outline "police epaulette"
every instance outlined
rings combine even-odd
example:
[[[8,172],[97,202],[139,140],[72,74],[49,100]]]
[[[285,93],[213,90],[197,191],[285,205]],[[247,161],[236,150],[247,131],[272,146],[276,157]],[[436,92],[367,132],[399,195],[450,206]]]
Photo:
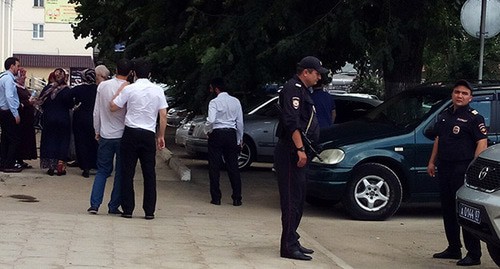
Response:
[[[301,84],[297,83],[296,82],[295,86],[301,88],[303,86]]]

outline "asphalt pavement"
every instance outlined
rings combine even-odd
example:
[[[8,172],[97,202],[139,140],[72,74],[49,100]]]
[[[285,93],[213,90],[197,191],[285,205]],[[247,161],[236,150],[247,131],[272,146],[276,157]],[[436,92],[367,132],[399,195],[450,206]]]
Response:
[[[230,188],[224,172],[221,181],[222,192],[226,194],[220,206],[209,204],[208,175],[197,175],[189,181],[181,181],[178,173],[167,165],[165,157],[170,154],[157,154],[157,187],[158,195],[156,216],[155,220],[145,220],[142,208],[142,175],[138,165],[135,181],[136,207],[132,220],[106,214],[113,179],[108,180],[103,204],[96,216],[86,213],[94,175],[87,179],[82,177],[79,168],[69,168],[66,176],[50,176],[39,168],[38,160],[28,162],[35,167],[15,174],[0,173],[0,268],[288,268],[352,268],[302,231],[302,245],[315,248],[312,261],[301,261],[279,258],[279,241],[281,230],[279,199],[275,182],[268,179],[265,193],[254,195],[247,191],[241,207],[233,207],[229,197]],[[252,182],[246,182],[246,190],[252,190]]]

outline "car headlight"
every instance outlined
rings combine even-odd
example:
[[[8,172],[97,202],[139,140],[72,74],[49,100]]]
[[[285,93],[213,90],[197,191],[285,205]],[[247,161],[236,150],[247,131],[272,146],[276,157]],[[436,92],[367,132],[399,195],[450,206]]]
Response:
[[[322,160],[321,162],[318,157],[314,157],[312,161],[312,162],[324,164],[335,164],[339,163],[344,159],[345,155],[344,151],[343,151],[339,149],[327,149],[320,152],[319,156]]]

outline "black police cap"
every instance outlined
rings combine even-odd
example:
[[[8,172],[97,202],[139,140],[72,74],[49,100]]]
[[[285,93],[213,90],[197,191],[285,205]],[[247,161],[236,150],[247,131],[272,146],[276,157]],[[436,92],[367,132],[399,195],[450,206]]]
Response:
[[[322,74],[329,72],[327,71],[329,70],[323,67],[321,61],[317,58],[312,56],[308,56],[306,57],[305,57],[297,64],[301,67],[305,69],[314,69],[318,72]]]
[[[454,88],[458,87],[459,86],[463,86],[467,88],[471,91],[471,93],[473,92],[473,88],[472,86],[467,80],[461,79],[462,80],[458,80],[453,87]]]

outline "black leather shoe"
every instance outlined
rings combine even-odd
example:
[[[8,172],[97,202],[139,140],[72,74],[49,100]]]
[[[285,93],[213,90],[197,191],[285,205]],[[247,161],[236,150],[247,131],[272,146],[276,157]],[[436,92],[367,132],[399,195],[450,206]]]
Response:
[[[299,246],[300,253],[301,252],[305,254],[313,254],[314,252],[314,250],[312,249],[306,248],[300,245]]]
[[[83,177],[88,178],[89,178],[90,174],[89,170],[85,170],[87,169],[83,170],[82,175]]]
[[[242,201],[240,200],[233,200],[233,206],[241,206],[242,205]]]
[[[469,257],[471,256],[466,255],[463,259],[459,260],[456,264],[458,266],[469,266],[480,265],[481,263],[480,259],[476,259]]]
[[[433,254],[433,258],[444,259],[461,259],[462,257],[461,252],[460,250],[456,251],[449,250],[447,247],[447,249],[441,252]]]
[[[221,205],[221,201],[219,200],[211,200],[210,203],[216,205]]]
[[[299,250],[297,250],[290,253],[283,253],[282,252],[281,257],[286,258],[300,260],[304,260],[309,261],[307,260],[312,260],[312,257],[307,255],[306,255]]]
[[[122,212],[121,217],[126,218],[132,218],[132,214],[130,213],[131,214],[127,213],[123,213]]]
[[[17,167],[14,167],[10,168],[4,168],[2,171],[6,173],[18,173],[22,171],[22,168]]]

